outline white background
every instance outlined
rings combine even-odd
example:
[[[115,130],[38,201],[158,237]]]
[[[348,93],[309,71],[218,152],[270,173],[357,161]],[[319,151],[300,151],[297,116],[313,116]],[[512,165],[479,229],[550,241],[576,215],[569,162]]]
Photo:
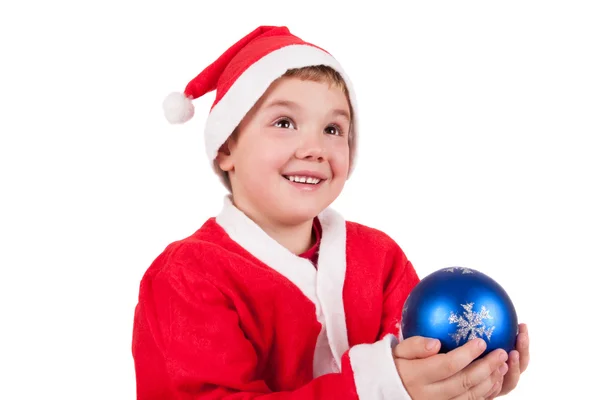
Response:
[[[183,126],[170,126],[162,116],[162,100],[170,91],[183,91],[184,85],[232,44],[261,24],[286,25],[296,34],[331,51],[351,74],[358,93],[362,126],[358,167],[335,207],[349,219],[382,229],[398,241],[422,277],[437,269],[455,264],[483,270],[502,284],[514,300],[521,321],[530,324],[532,360],[511,399],[590,398],[597,395],[599,295],[595,277],[600,266],[600,178],[600,23],[599,8],[594,1],[432,1],[388,3],[373,0],[365,2],[301,1],[202,2],[198,1],[3,2],[0,8],[0,193],[0,399],[131,399],[136,396],[130,337],[139,282],[147,267],[170,242],[190,235],[219,210],[225,193],[204,155],[202,131],[214,92],[195,102],[197,117]]]

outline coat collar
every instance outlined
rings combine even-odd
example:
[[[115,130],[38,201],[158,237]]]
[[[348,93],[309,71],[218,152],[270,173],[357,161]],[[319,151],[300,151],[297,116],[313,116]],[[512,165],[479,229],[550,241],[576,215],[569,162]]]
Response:
[[[232,203],[231,195],[226,195],[223,206],[215,221],[222,227],[231,238],[255,257],[287,278],[301,290],[304,295],[314,303],[317,318],[326,328],[329,345],[338,367],[341,367],[341,357],[349,348],[343,301],[343,289],[346,270],[346,222],[342,216],[329,207],[317,216],[322,227],[322,233],[317,269],[312,265],[310,261],[294,254],[271,237]]]

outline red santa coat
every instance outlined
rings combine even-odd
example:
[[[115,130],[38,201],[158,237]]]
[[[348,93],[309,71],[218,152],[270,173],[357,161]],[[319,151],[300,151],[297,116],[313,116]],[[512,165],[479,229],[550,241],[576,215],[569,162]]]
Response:
[[[138,399],[291,399],[410,399],[395,368],[391,348],[400,340],[399,324],[404,301],[419,279],[413,267],[399,246],[383,232],[344,219],[330,208],[317,216],[322,229],[317,269],[308,260],[293,254],[270,237],[226,198],[223,210],[216,218],[211,218],[190,237],[170,244],[151,265],[141,281],[139,299],[135,312],[132,348],[136,373]]]

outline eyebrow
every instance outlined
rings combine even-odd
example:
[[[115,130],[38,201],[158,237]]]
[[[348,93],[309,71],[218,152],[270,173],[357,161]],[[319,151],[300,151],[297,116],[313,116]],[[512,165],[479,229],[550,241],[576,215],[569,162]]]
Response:
[[[338,115],[343,117],[348,120],[349,123],[351,120],[349,113],[346,110],[342,109],[336,109],[333,111],[333,115],[338,116]]]
[[[285,107],[293,109],[298,109],[299,107],[300,106],[296,103],[288,100],[274,100],[266,104],[264,108]]]
[[[297,103],[287,100],[273,100],[264,106],[265,109],[277,107],[284,107],[292,109],[298,109],[301,107]],[[332,111],[334,116],[341,116],[345,118],[349,121],[351,120],[349,112],[343,109],[336,109]]]

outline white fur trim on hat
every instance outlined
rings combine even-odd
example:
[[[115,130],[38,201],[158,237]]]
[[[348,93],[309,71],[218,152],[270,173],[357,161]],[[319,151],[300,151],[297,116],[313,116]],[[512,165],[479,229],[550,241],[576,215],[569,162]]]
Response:
[[[272,83],[290,69],[316,65],[327,65],[338,71],[344,79],[348,88],[350,100],[356,117],[357,113],[356,97],[350,79],[344,71],[338,61],[326,52],[316,47],[308,45],[290,45],[269,53],[247,68],[233,84],[223,97],[213,108],[208,117],[205,128],[205,149],[208,157],[211,162],[216,158],[219,149],[239,124],[247,113],[267,90]],[[353,131],[357,131],[357,117],[353,122]]]

